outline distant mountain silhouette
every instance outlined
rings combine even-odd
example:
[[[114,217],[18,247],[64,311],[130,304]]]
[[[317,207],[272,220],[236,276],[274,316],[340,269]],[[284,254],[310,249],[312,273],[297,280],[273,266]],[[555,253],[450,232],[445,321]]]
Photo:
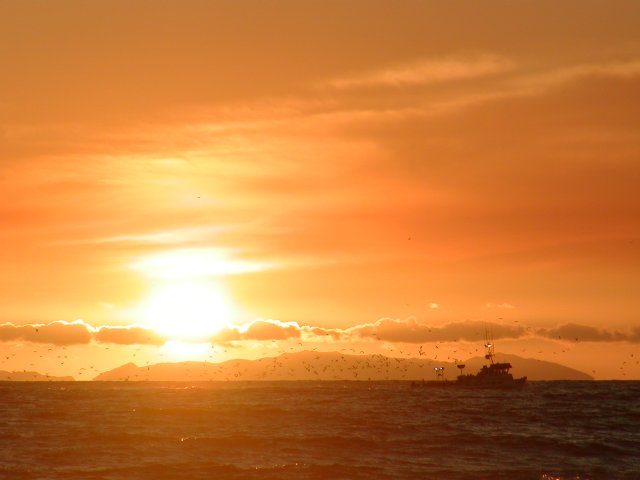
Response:
[[[435,379],[434,366],[445,366],[445,376],[452,380],[459,374],[455,364],[428,359],[387,357],[382,355],[346,355],[336,352],[303,351],[255,360],[232,360],[220,363],[197,361],[173,363],[163,363],[140,367],[130,362],[110,371],[99,374],[94,380],[101,381],[143,380],[162,381],[288,380],[408,380]],[[522,358],[515,355],[497,355],[498,361],[507,361],[512,364],[514,377],[526,376],[531,380],[593,380],[591,376],[579,371],[556,363]],[[465,373],[475,373],[487,361],[477,356],[464,362],[466,366]]]
[[[74,381],[75,379],[71,376],[52,376],[44,374],[39,373],[34,371],[26,371],[14,372],[4,371],[0,370],[0,381]]]

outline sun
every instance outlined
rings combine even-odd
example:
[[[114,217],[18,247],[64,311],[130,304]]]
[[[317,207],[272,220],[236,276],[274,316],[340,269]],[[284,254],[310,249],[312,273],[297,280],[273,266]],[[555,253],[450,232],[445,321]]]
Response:
[[[206,341],[229,324],[230,312],[229,301],[219,288],[208,282],[193,280],[191,281],[180,281],[160,286],[154,289],[143,304],[142,311],[143,323],[149,328],[170,340],[179,340],[193,342]]]

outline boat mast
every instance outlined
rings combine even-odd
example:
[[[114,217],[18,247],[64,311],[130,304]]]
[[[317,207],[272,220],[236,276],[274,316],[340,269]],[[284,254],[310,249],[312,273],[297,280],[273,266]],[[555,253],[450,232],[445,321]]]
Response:
[[[491,334],[486,330],[485,331],[485,359],[489,360],[493,365],[494,361],[495,352],[493,338]]]

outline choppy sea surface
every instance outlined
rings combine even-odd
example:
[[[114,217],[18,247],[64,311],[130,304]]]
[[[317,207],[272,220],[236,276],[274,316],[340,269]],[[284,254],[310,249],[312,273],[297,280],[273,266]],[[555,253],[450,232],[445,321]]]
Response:
[[[7,479],[366,479],[640,479],[640,382],[533,382],[519,391],[505,391],[410,388],[409,382],[305,382],[154,383],[108,382],[31,383],[1,382],[0,387],[0,478]]]

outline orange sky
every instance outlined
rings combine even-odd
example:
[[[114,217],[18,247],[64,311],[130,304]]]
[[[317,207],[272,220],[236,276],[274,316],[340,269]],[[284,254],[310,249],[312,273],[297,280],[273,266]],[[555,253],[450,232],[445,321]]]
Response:
[[[640,378],[640,108],[640,3],[633,1],[513,1],[432,3],[421,1],[153,1],[133,2],[5,2],[0,5],[0,320],[0,370],[33,370],[74,376],[87,364],[103,371],[134,359],[137,363],[202,356],[194,347],[180,355],[163,344],[199,322],[212,327],[204,340],[194,333],[188,341],[213,340],[216,361],[236,357],[253,358],[295,345],[332,351],[349,348],[390,355],[443,341],[449,349],[476,347],[483,322],[491,326],[501,351],[559,362],[604,378]],[[198,311],[178,329],[166,323],[189,305]],[[196,289],[205,285],[225,306],[203,305]]]

